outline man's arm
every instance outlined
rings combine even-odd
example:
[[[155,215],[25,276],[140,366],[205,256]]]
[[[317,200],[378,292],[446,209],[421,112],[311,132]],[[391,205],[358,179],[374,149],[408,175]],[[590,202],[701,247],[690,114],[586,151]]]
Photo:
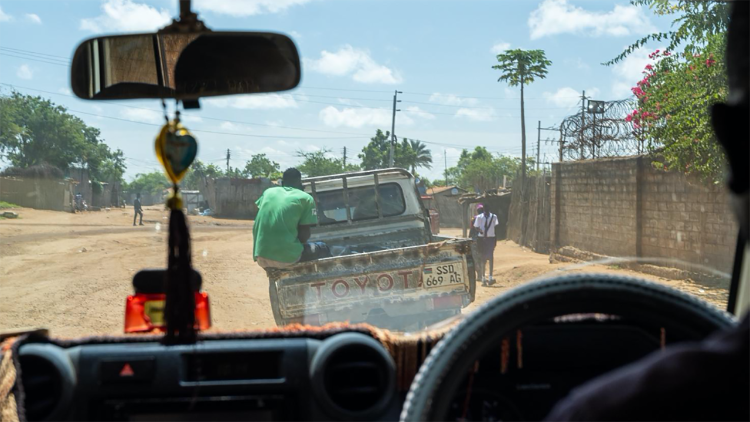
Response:
[[[302,244],[306,243],[309,239],[311,234],[310,225],[298,225],[298,238]]]

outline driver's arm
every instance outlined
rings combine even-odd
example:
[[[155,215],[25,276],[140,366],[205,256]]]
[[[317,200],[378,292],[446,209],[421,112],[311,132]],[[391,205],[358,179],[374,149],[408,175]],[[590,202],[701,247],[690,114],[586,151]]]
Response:
[[[717,333],[699,343],[685,343],[654,353],[643,359],[597,378],[573,390],[568,397],[560,401],[547,417],[546,421],[651,420],[748,420],[750,414],[748,398],[750,394],[750,368],[747,357],[750,352],[750,314],[747,314],[739,325],[730,330]]]

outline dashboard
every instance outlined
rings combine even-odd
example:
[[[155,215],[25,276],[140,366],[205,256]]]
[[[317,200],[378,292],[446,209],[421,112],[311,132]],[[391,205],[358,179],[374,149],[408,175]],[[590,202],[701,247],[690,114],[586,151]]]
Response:
[[[20,351],[27,420],[114,420],[129,421],[154,420],[398,420],[406,393],[397,389],[396,379],[406,358],[394,360],[382,343],[365,334],[351,332],[334,335],[322,340],[306,338],[209,340],[186,346],[165,346],[155,342],[104,344],[85,344],[69,347],[46,343],[23,344]],[[548,321],[517,331],[475,363],[473,370],[462,379],[451,380],[461,385],[449,408],[449,420],[540,420],[572,388],[598,375],[638,359],[660,347],[660,328],[642,327],[614,319],[603,320],[587,319],[575,322]]]
[[[156,343],[89,344],[65,348],[52,344],[25,343],[20,349],[21,377],[24,390],[27,420],[112,420],[129,421],[152,420],[355,420],[398,419],[400,404],[395,391],[395,364],[381,343],[361,333],[343,333],[321,340],[299,338],[236,340],[213,340],[185,346],[166,346]]]

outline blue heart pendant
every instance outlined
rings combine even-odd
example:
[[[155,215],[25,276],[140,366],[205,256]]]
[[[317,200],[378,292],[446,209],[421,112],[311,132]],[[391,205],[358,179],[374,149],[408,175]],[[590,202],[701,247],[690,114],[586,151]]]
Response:
[[[182,179],[197,155],[197,141],[186,129],[178,125],[176,130],[167,132],[165,139],[164,148],[165,165],[170,169],[175,182]]]

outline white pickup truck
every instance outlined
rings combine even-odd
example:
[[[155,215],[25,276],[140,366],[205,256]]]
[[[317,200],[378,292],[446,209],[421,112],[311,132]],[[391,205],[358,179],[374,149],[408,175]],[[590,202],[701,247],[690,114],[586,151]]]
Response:
[[[322,241],[328,245],[333,256],[315,261],[298,263],[291,268],[269,272],[271,302],[276,324],[283,325],[297,322],[316,326],[331,321],[368,322],[383,328],[398,330],[417,329],[456,314],[474,300],[476,285],[471,239],[434,236],[430,228],[429,214],[422,204],[413,176],[404,169],[383,169],[303,179],[304,190],[314,196],[319,224],[312,228],[310,241]]]

